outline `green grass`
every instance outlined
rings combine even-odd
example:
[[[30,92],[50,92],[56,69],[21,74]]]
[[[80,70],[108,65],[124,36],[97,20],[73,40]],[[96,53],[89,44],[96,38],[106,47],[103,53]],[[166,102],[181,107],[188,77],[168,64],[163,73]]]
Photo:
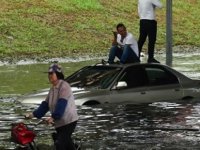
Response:
[[[128,30],[134,34],[137,39],[138,37],[139,20],[137,12],[137,0],[128,0],[1,0],[0,9],[0,58],[11,57],[51,57],[74,56],[86,55],[87,54],[107,54],[112,38],[112,31],[115,30],[115,25],[120,22],[122,22],[127,26]],[[182,0],[180,1],[173,1],[173,45],[185,45],[200,46],[200,36],[199,32],[200,16],[200,0]],[[157,10],[158,30],[156,48],[160,49],[165,47],[166,23],[166,0],[162,0],[164,7],[163,9]]]

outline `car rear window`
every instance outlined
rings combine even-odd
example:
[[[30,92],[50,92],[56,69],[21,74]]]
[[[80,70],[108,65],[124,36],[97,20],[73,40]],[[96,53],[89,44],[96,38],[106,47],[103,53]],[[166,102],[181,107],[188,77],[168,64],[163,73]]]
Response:
[[[149,84],[152,85],[159,85],[174,84],[178,84],[178,80],[176,76],[169,72],[160,68],[152,68],[154,67],[150,68],[151,67],[147,68],[146,69],[147,75],[149,80]]]

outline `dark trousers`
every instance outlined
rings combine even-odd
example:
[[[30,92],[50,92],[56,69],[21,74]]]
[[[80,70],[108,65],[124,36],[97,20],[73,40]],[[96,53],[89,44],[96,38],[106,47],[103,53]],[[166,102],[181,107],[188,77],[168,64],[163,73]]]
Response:
[[[139,53],[141,53],[142,49],[143,46],[145,42],[147,37],[148,37],[148,59],[150,59],[154,58],[154,51],[156,39],[157,33],[157,22],[155,20],[151,20],[141,19],[140,22],[140,33],[138,43]]]
[[[112,46],[109,53],[109,57],[108,61],[110,64],[114,63],[115,56],[116,58],[117,56],[120,61],[120,63],[124,64],[127,63],[131,63],[140,62],[139,58],[131,48],[129,45],[126,45],[122,48],[121,48],[116,45]]]
[[[56,133],[57,131],[55,139],[56,150],[75,150],[75,147],[71,137],[73,132],[74,132],[75,126],[76,128],[77,121],[73,122],[67,125],[60,127],[56,128]]]

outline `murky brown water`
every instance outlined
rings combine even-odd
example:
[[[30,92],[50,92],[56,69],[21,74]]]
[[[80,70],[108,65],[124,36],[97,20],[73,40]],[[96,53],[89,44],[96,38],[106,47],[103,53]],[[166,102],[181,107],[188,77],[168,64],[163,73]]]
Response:
[[[200,98],[195,100],[170,103],[166,102],[132,105],[134,104],[125,105],[121,104],[103,105],[92,107],[85,107],[87,106],[78,107],[78,111],[80,118],[74,135],[74,139],[81,143],[83,150],[155,150],[169,150],[173,149],[184,150],[191,149],[195,150],[199,149],[200,145]],[[10,141],[10,123],[24,121],[22,116],[25,112],[34,110],[35,106],[22,106],[15,102],[16,96],[19,94],[28,92],[32,90],[40,89],[40,87],[44,88],[49,86],[46,77],[47,76],[41,72],[45,72],[48,65],[44,63],[40,64],[24,65],[16,65],[0,66],[0,73],[1,81],[0,90],[2,97],[0,101],[0,149],[15,149],[16,145]],[[192,78],[200,79],[200,56],[197,50],[193,53],[181,54],[175,54],[174,57],[173,67]],[[52,142],[48,132],[53,132],[53,128],[44,125],[34,126],[34,124],[39,120],[33,120],[29,121],[25,120],[29,127],[35,130],[37,134],[36,142],[40,145],[44,144],[42,149],[48,149]],[[68,74],[87,64],[95,61],[88,62],[70,63],[63,63],[64,69]],[[165,54],[156,56],[163,63],[165,63]]]

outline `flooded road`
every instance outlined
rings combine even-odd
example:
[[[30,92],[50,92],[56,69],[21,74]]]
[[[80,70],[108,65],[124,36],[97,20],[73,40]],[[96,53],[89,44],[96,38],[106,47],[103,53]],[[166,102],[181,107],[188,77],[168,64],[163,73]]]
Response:
[[[161,149],[159,150],[168,149],[181,149],[179,150],[188,149],[199,149],[200,145],[200,134],[199,129],[200,121],[200,102],[182,102],[166,103],[168,102],[136,105],[131,104],[127,105],[101,105],[93,107],[89,107],[83,106],[78,108],[78,112],[80,117],[76,130],[73,136],[76,141],[81,144],[83,150],[110,150],[108,149],[117,150],[140,150]],[[34,126],[39,120],[23,120],[22,114],[28,111],[32,111],[35,106],[23,107],[19,104],[12,102],[12,99],[5,99],[1,101],[0,134],[0,149],[15,149],[17,145],[11,142],[10,141],[10,123],[23,121],[32,129],[34,129],[37,134],[36,143],[44,149],[49,149],[52,143],[49,133],[53,131],[53,127],[44,125]]]
[[[174,101],[173,103],[165,102],[159,102],[148,104],[111,104],[101,105],[90,107],[84,106],[78,107],[78,111],[80,118],[75,132],[73,136],[76,141],[81,144],[83,150],[173,150],[197,150],[200,146],[200,98],[195,100],[179,101]],[[32,129],[34,129],[37,134],[36,141],[44,150],[49,148],[52,143],[49,133],[54,131],[52,127],[44,125],[34,126],[39,120],[24,120],[23,115],[26,112],[32,111],[36,106],[35,105],[23,106],[15,101],[18,95],[43,88],[49,87],[47,77],[44,73],[48,67],[48,63],[40,63],[42,64],[16,65],[0,66],[0,75],[1,79],[0,91],[1,95],[0,102],[0,150],[15,149],[17,145],[10,141],[10,123],[23,121]],[[200,56],[198,52],[182,54],[174,54],[173,63],[173,67],[188,76],[194,79],[200,79]],[[64,68],[66,76],[70,74],[79,68],[87,64],[98,62],[98,60],[93,61],[75,62],[65,62],[61,64]],[[160,54],[157,58],[163,63],[165,63],[165,54]]]

